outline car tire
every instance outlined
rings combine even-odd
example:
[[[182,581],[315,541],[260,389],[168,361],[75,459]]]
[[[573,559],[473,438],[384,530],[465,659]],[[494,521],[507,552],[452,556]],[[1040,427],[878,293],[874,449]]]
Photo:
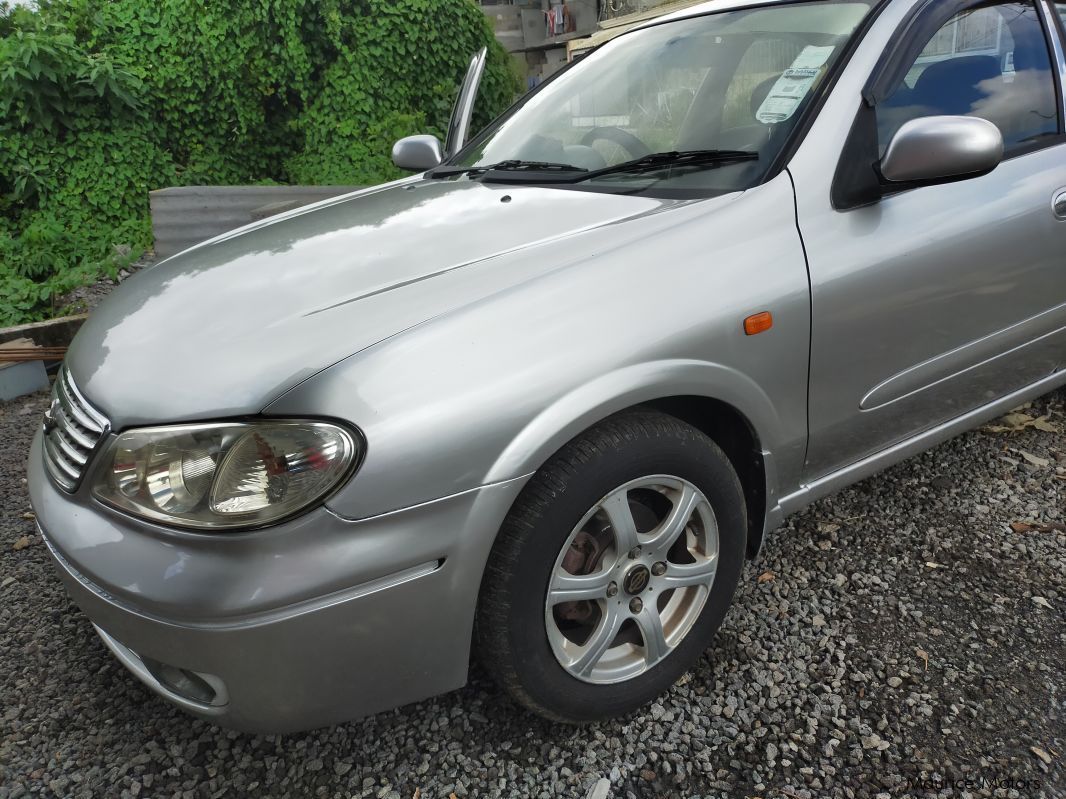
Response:
[[[628,714],[662,694],[693,665],[710,644],[732,600],[745,558],[747,522],[743,488],[728,458],[712,439],[679,419],[655,411],[639,409],[612,416],[565,445],[529,480],[506,518],[490,556],[481,587],[475,633],[477,654],[491,676],[519,703],[550,720],[585,723]]]

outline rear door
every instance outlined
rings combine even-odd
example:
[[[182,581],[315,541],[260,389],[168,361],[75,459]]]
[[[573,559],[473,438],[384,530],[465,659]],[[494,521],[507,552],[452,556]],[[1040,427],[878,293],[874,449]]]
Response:
[[[979,4],[944,2],[929,5],[896,35],[920,39],[892,45],[861,94],[842,86],[860,115],[829,169],[824,154],[812,154],[807,140],[790,169],[797,187],[797,220],[807,249],[812,290],[812,337],[806,479],[815,479],[1041,379],[1062,366],[1066,335],[1066,207],[1057,206],[1066,190],[1066,160],[1059,81],[1060,46],[1047,37],[1055,21],[1050,9],[1028,1]],[[908,119],[943,114],[984,116],[1002,129],[1006,158],[991,174],[967,180],[900,191],[871,204],[849,206],[839,184],[863,164],[852,164],[854,136],[876,136],[880,155],[894,132]],[[850,128],[851,113],[837,123]]]

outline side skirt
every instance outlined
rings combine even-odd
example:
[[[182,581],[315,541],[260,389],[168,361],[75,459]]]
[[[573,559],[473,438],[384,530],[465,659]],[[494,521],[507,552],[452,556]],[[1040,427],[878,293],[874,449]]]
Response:
[[[923,432],[834,472],[802,485],[797,491],[781,497],[777,505],[767,512],[767,532],[780,525],[785,517],[824,497],[875,474],[897,463],[922,452],[1001,415],[1023,403],[1038,397],[1066,384],[1066,370],[1061,369],[1022,389]]]

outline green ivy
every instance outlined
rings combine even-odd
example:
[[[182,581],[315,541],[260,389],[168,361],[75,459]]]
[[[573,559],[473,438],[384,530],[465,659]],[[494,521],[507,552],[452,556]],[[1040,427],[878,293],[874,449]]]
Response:
[[[418,132],[442,133],[470,54],[485,45],[491,49],[476,121],[483,123],[509,105],[519,86],[508,56],[496,42],[486,17],[472,0],[241,0],[224,4],[190,0],[146,3],[142,0],[41,0],[37,12],[0,3],[0,326],[35,320],[59,312],[55,299],[75,286],[116,270],[149,246],[148,191],[171,185],[271,183],[372,184],[399,176],[388,155],[395,139]]]
[[[486,72],[481,89],[478,121],[483,123],[504,109],[514,97],[517,81],[507,56],[496,43],[488,19],[472,2],[441,3],[437,0],[394,0],[388,3],[362,3],[367,12],[343,17],[334,10],[326,46],[338,55],[323,73],[322,88],[294,123],[305,139],[303,150],[287,160],[287,171],[295,181],[314,183],[359,183],[368,176],[377,181],[399,176],[388,155],[395,138],[417,132],[433,133],[443,138],[459,79],[465,73],[471,54],[487,44],[493,44],[492,65]]]

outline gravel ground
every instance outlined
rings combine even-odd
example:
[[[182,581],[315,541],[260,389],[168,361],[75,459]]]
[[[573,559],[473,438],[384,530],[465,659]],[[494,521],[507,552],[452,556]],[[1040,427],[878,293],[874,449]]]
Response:
[[[150,694],[111,657],[60,587],[34,529],[22,473],[29,437],[46,402],[42,394],[0,408],[0,532],[0,799],[20,796],[225,797],[251,796],[421,798],[597,796],[626,797],[1066,797],[1066,390],[1042,398],[1003,426],[1026,428],[971,433],[813,506],[777,532],[745,574],[739,595],[712,650],[670,693],[638,716],[580,729],[551,725],[518,711],[476,670],[470,685],[452,694],[336,728],[287,737],[254,737],[228,732],[186,716]]]

